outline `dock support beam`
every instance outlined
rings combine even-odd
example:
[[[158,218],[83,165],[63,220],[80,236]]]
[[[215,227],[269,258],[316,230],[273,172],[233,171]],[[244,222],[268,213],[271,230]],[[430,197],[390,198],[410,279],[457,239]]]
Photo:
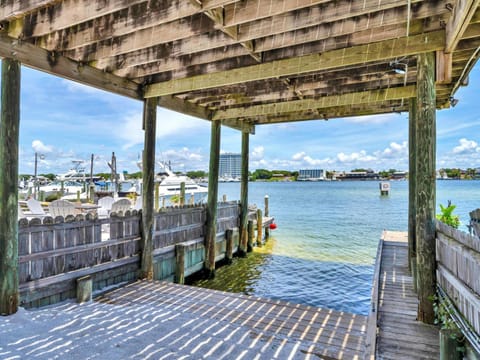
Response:
[[[249,176],[248,172],[249,158],[249,132],[242,132],[241,164],[241,207],[240,230],[240,240],[239,244],[238,251],[239,256],[245,256],[247,251],[248,235],[248,180]]]
[[[434,73],[435,69],[435,53],[418,54],[417,63],[417,76],[416,147],[416,190],[417,196],[416,201],[417,215],[416,232],[418,291],[419,302],[418,313],[418,320],[433,325],[435,316],[431,298],[436,292],[435,222],[436,160],[436,99]]]
[[[142,207],[142,248],[141,271],[141,278],[153,279],[153,242],[154,220],[154,184],[155,162],[156,119],[158,98],[149,98],[144,100],[143,121],[143,126],[145,134],[145,138],[143,156],[143,163],[142,170],[143,174]]]
[[[18,169],[18,154],[20,110],[20,84],[21,66],[19,62],[5,57],[2,61],[1,105],[0,128],[0,315],[8,315],[16,313],[18,309],[18,286]]]
[[[413,278],[413,284],[415,291],[417,291],[416,282],[417,277],[416,272],[416,195],[417,197],[416,188],[416,183],[417,179],[416,170],[417,163],[416,152],[417,145],[416,140],[416,122],[417,118],[416,114],[417,100],[411,97],[409,105],[409,185],[408,227],[408,263],[409,269]]]
[[[220,151],[221,125],[220,121],[212,121],[211,130],[211,136],[210,159],[209,167],[208,188],[207,213],[206,232],[205,257],[204,271],[207,278],[213,278],[215,275],[215,255],[216,241],[217,219],[218,186],[219,176],[219,161]]]

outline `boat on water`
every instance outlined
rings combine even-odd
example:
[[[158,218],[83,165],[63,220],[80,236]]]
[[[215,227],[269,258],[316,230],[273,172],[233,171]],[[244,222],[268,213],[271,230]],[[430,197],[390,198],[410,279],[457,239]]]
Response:
[[[193,180],[187,176],[183,175],[178,175],[174,173],[171,169],[170,165],[163,163],[159,163],[160,167],[160,171],[156,175],[155,182],[159,183],[159,196],[168,196],[179,195],[181,187],[181,183],[185,183],[185,193],[192,195],[206,195],[208,191],[208,188],[197,183]]]

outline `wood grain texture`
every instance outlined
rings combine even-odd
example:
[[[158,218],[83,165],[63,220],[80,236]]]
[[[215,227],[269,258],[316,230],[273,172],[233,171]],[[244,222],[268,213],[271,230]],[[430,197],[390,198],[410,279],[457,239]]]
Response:
[[[9,315],[15,313],[18,309],[18,270],[17,266],[18,258],[18,227],[17,223],[18,203],[18,157],[20,122],[20,84],[21,70],[19,61],[7,59],[2,59],[1,70],[1,104],[0,127],[0,315]]]
[[[435,195],[436,183],[436,110],[435,105],[436,101],[435,86],[435,53],[430,52],[417,55],[418,69],[416,124],[416,158],[418,159],[416,169],[416,207],[417,211],[416,224],[417,269],[418,282],[419,308],[418,315],[420,320],[430,324],[434,322],[433,302],[429,299],[436,293],[435,258],[435,215],[436,199]]]
[[[377,346],[376,355],[378,359],[439,359],[439,345],[438,328],[422,323],[416,319],[418,302],[417,297],[413,290],[412,278],[408,270],[408,233],[394,232],[385,232],[384,237],[379,277],[378,327]]]

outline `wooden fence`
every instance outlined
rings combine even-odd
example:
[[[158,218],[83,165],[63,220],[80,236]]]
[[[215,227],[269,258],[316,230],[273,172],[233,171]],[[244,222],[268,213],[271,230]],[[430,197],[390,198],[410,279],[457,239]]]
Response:
[[[437,221],[436,230],[436,249],[438,265],[437,268],[437,282],[464,317],[470,324],[478,335],[480,332],[480,238],[455,229]]]
[[[109,218],[101,219],[89,214],[54,218],[50,217],[19,220],[19,287],[22,306],[29,307],[47,305],[76,296],[76,279],[89,275],[92,279],[94,291],[108,286],[136,279],[140,264],[141,230],[141,213],[134,210],[121,214],[112,214]],[[206,209],[202,206],[187,206],[180,208],[176,207],[163,209],[155,214],[154,233],[154,278],[174,280],[177,267],[175,247],[179,244],[185,245],[185,277],[203,268]],[[218,204],[217,259],[224,258],[226,249],[225,230],[233,229],[236,234],[233,246],[238,247],[239,206],[236,201]]]

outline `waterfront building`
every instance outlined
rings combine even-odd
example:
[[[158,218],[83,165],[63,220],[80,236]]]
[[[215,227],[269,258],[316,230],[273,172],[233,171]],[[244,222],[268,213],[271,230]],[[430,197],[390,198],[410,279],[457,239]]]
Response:
[[[241,154],[233,153],[226,153],[224,154],[220,154],[219,167],[219,174],[220,178],[228,179],[226,178],[236,179],[241,177]]]
[[[298,181],[317,181],[324,180],[325,178],[325,171],[322,169],[301,169],[297,178]]]

